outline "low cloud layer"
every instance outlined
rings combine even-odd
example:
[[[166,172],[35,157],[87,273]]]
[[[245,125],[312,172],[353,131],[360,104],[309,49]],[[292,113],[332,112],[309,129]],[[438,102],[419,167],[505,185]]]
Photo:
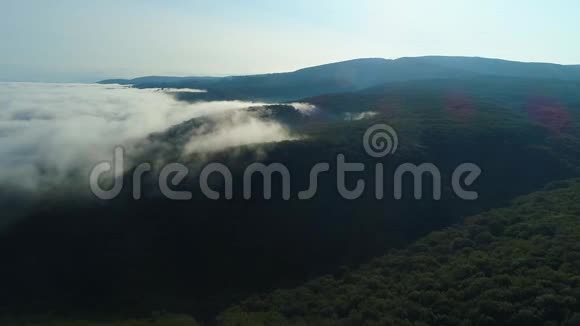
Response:
[[[207,93],[207,90],[196,89],[184,88],[160,88],[155,90],[160,91],[161,91],[169,93]]]
[[[291,103],[290,106],[291,104],[294,108],[296,110],[303,114],[308,116],[316,112],[319,109],[314,105],[309,103],[305,103],[297,102],[295,103]]]
[[[350,112],[346,113],[344,118],[345,120],[354,121],[362,120],[374,117],[374,116],[378,115],[378,112],[371,111],[368,111],[364,112],[360,112],[352,113]]]
[[[196,152],[251,143],[286,140],[289,136],[284,128],[273,121],[268,122],[241,113],[240,109],[263,104],[237,101],[190,103],[180,102],[164,92],[107,85],[80,84],[0,83],[0,182],[0,188],[14,187],[26,191],[47,190],[70,183],[72,178],[88,175],[89,169],[98,162],[111,159],[114,147],[118,145],[128,146],[140,141],[152,133],[163,131],[172,126],[192,118],[222,116],[228,112],[235,112],[225,124],[211,133],[202,135],[197,139],[194,134],[187,147],[187,151]]]
[[[210,152],[223,150],[232,147],[250,144],[266,142],[277,142],[292,139],[286,128],[277,122],[264,120],[257,117],[249,112],[240,110],[226,115],[211,117],[212,124],[206,124],[194,130],[190,140],[184,148],[184,154]]]

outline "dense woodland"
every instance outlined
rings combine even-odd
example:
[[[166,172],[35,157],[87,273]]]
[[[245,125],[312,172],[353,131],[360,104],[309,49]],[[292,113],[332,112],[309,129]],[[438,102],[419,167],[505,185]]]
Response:
[[[354,270],[342,269],[336,274],[323,276],[294,289],[278,290],[268,294],[254,296],[227,310],[218,317],[220,325],[496,325],[580,325],[580,180],[550,184],[545,190],[515,199],[510,206],[466,218],[464,223],[434,232],[401,250],[394,250]]]
[[[305,116],[288,103],[252,107],[247,110],[254,117],[283,124],[296,138],[285,142],[248,145],[211,153],[182,155],[187,140],[217,127],[203,118],[189,120],[147,138],[133,155],[136,160],[153,162],[156,168],[166,162],[182,161],[194,172],[178,187],[194,191],[192,201],[174,202],[160,197],[155,172],[145,178],[144,200],[134,201],[129,191],[113,201],[102,202],[80,197],[49,197],[37,204],[33,213],[1,231],[0,252],[4,264],[0,271],[0,320],[9,325],[197,325],[365,325],[578,325],[580,318],[580,259],[579,234],[580,164],[580,82],[572,72],[541,66],[531,66],[528,76],[494,61],[486,71],[512,71],[511,75],[480,75],[469,61],[460,63],[462,74],[451,74],[441,62],[426,75],[416,74],[414,80],[353,80],[359,86],[337,89],[324,78],[312,79],[333,66],[283,75],[252,76],[245,79],[195,79],[199,82],[227,85],[205,95],[186,93],[176,95],[180,100],[195,101],[195,96],[234,97],[237,84],[271,86],[247,93],[252,99],[275,98],[285,85],[296,87],[292,100],[314,104],[317,110]],[[344,154],[349,162],[360,162],[370,167],[383,162],[386,176],[392,175],[398,164],[430,162],[438,166],[445,181],[460,163],[475,162],[484,172],[471,189],[480,193],[477,201],[465,201],[455,196],[449,183],[444,181],[441,200],[413,199],[412,179],[406,179],[403,200],[395,200],[389,187],[385,189],[385,200],[377,200],[371,191],[355,201],[344,200],[337,192],[334,165],[338,154]],[[285,164],[292,173],[292,200],[280,200],[280,180],[275,178],[273,199],[242,199],[241,182],[245,166],[254,162]],[[234,200],[207,200],[198,189],[198,172],[208,161],[225,163],[234,173]],[[362,138],[367,128],[377,123],[387,123],[397,130],[400,142],[397,154],[380,159],[371,158],[363,149]],[[296,192],[308,188],[310,167],[319,162],[331,162],[331,173],[321,176],[317,196],[311,201],[296,200]],[[384,64],[375,60],[363,70],[357,70],[361,62],[349,63],[341,69],[360,71],[358,78]],[[348,176],[350,186],[360,178],[372,189],[374,174],[370,171]],[[403,71],[416,63],[403,61],[404,65],[388,63],[385,69]],[[150,78],[139,87],[176,86]],[[327,88],[299,87],[304,79],[316,80]],[[374,114],[359,120],[350,117],[370,111]],[[323,94],[330,90],[344,93]],[[218,190],[223,184],[214,180]]]
[[[343,267],[333,274],[322,276],[294,289],[277,290],[266,294],[255,295],[227,309],[217,317],[217,324],[222,325],[474,325],[562,325],[571,326],[580,324],[580,224],[580,179],[552,183],[543,190],[514,200],[510,206],[469,217],[462,223],[431,233],[403,249],[396,249],[353,270]],[[44,325],[88,326],[107,325],[143,326],[147,325],[194,326],[198,322],[186,315],[166,315],[159,314],[140,320],[90,322],[79,320],[59,320],[46,324],[48,317],[36,317]],[[35,319],[27,318],[19,321],[35,326]],[[9,322],[18,324],[19,319],[5,319]]]

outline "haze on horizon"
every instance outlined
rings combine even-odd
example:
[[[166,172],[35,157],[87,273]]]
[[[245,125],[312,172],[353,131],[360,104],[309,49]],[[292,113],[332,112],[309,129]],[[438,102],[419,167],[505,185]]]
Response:
[[[580,45],[575,40],[580,32],[577,15],[580,10],[580,3],[572,0],[540,1],[512,1],[490,0],[485,2],[450,0],[431,2],[417,0],[317,1],[297,0],[290,3],[275,3],[263,0],[237,1],[136,0],[118,1],[108,0],[88,2],[69,0],[0,0],[0,81],[37,81],[88,82],[106,78],[129,78],[147,75],[230,75],[290,71],[309,66],[363,57],[397,58],[407,56],[440,55],[480,56],[513,60],[570,64],[580,64]]]

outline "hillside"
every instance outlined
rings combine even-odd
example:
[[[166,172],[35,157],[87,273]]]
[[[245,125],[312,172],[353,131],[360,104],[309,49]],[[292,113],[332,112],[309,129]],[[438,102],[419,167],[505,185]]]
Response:
[[[229,309],[218,317],[219,325],[470,325],[578,325],[580,320],[580,180],[552,184],[543,191],[514,200],[511,206],[468,217],[464,223],[431,234],[402,250],[392,250],[386,255],[353,270],[346,268],[335,274],[315,279],[295,289],[279,290],[263,295],[257,295]]]
[[[576,326],[580,321],[580,179],[551,183],[541,191],[515,199],[508,207],[496,209],[466,218],[463,223],[433,232],[403,249],[390,250],[387,254],[356,268],[344,267],[334,273],[311,280],[298,287],[254,295],[230,307],[219,315],[215,321],[223,326],[308,325],[518,325],[524,326],[549,325]],[[55,319],[51,317],[5,318],[0,321],[28,325],[104,326],[109,325],[198,325],[190,316],[154,316],[146,319],[91,322],[84,320]]]
[[[547,63],[522,62],[476,57],[431,56],[426,56],[415,58],[405,58],[399,59],[403,61],[428,63],[443,67],[467,71],[483,75],[494,76],[529,78],[555,79],[564,80],[580,80],[580,67],[576,65],[563,65]]]
[[[306,116],[288,104],[246,109],[254,118],[283,124],[295,138],[290,141],[245,145],[209,153],[183,155],[183,148],[190,140],[203,137],[216,126],[203,117],[181,123],[163,132],[150,135],[139,148],[139,160],[160,163],[178,161],[194,170],[181,187],[194,191],[192,201],[176,202],[159,198],[156,173],[144,179],[146,200],[135,201],[129,192],[112,202],[53,200],[49,197],[43,205],[0,237],[0,250],[6,266],[0,272],[1,286],[5,294],[0,309],[25,313],[76,311],[81,315],[108,314],[123,309],[141,315],[160,310],[191,314],[201,321],[212,320],[218,312],[252,294],[276,288],[289,288],[328,273],[337,273],[341,266],[355,267],[394,248],[402,248],[429,233],[459,222],[462,217],[505,205],[512,197],[536,191],[551,181],[578,176],[580,163],[578,83],[563,81],[551,83],[518,79],[486,78],[443,82],[436,80],[398,83],[357,92],[307,98],[318,108]],[[307,189],[310,167],[319,162],[335,162],[339,153],[345,154],[349,161],[365,163],[369,168],[378,162],[385,163],[385,176],[392,176],[398,164],[432,162],[442,171],[444,182],[441,200],[414,200],[408,179],[403,200],[394,200],[391,187],[387,187],[384,200],[377,200],[370,192],[355,201],[346,200],[337,193],[335,173],[320,176],[318,193],[314,200],[300,201],[295,195],[287,202],[279,196],[280,180],[274,178],[274,199],[242,199],[243,169],[251,163],[284,163],[292,173],[291,185],[294,191]],[[207,161],[222,162],[232,169],[234,183],[233,200],[207,200],[196,187],[199,181],[196,172]],[[361,142],[366,129],[376,123],[387,123],[397,130],[400,140],[398,153],[378,161],[366,154]],[[448,181],[451,171],[463,162],[476,162],[485,173],[472,188],[480,193],[478,201],[464,201],[455,196]],[[348,183],[362,177],[372,189],[374,172],[370,168],[366,173],[352,174]],[[259,184],[252,190],[260,194]]]

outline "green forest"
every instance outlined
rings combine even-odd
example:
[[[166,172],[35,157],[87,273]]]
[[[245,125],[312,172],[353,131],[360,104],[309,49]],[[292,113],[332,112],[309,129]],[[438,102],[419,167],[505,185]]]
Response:
[[[580,325],[580,208],[580,179],[550,184],[545,190],[515,199],[510,206],[466,218],[464,223],[433,232],[402,250],[392,250],[387,254],[353,270],[345,268],[335,275],[326,275],[293,289],[277,290],[267,294],[254,296],[228,309],[218,317],[220,325],[489,325]]]
[[[253,296],[223,311],[217,318],[217,325],[229,326],[324,325],[452,325],[462,326],[479,325],[549,326],[553,325],[580,326],[580,208],[580,179],[550,183],[544,190],[515,199],[508,207],[495,209],[466,218],[464,222],[429,234],[404,249],[391,250],[385,255],[356,268],[342,267],[334,274],[324,275],[293,289],[281,289]],[[117,326],[194,326],[199,324],[188,315],[165,315],[158,313],[147,318],[130,320],[93,322],[78,320],[53,320],[46,316],[35,319],[5,319],[6,323],[17,325],[92,326],[110,325]]]
[[[565,326],[580,325],[580,80],[574,68],[490,61],[486,69],[475,69],[480,60],[425,58],[413,60],[363,60],[310,68],[286,74],[215,78],[168,79],[151,77],[135,80],[135,92],[162,92],[163,87],[207,87],[209,92],[176,92],[164,98],[172,105],[189,108],[209,100],[240,98],[254,101],[246,107],[193,117],[134,141],[127,161],[152,163],[152,171],[142,176],[142,199],[134,200],[131,187],[125,187],[118,197],[106,202],[76,191],[46,193],[36,198],[23,197],[0,185],[0,195],[25,202],[26,214],[0,230],[0,325],[15,326],[172,326],[381,325],[408,326],[441,325],[528,325]],[[273,198],[262,198],[263,183],[255,182],[249,201],[243,195],[244,169],[252,163],[281,163],[291,171],[292,198],[282,199],[282,178],[272,178]],[[435,164],[442,175],[441,198],[431,197],[434,181],[425,176],[425,197],[414,199],[413,178],[403,179],[402,199],[393,196],[392,176],[399,165],[423,163]],[[337,155],[369,168],[344,178],[351,189],[360,179],[372,190],[377,183],[373,167],[383,163],[385,180],[384,199],[375,198],[373,190],[352,201],[337,192]],[[199,188],[200,170],[211,161],[230,167],[233,181],[232,199],[209,200]],[[398,132],[397,152],[382,158],[371,157],[362,145],[366,130],[376,124],[387,124]],[[171,162],[183,163],[192,172],[173,188],[192,192],[192,200],[174,201],[160,195],[159,168]],[[260,126],[280,126],[288,135],[287,139],[237,144],[234,136],[241,117]],[[478,193],[477,200],[464,200],[455,194],[450,181],[454,168],[465,162],[477,164],[483,173],[468,189]],[[310,200],[300,200],[296,193],[309,187],[311,167],[320,162],[330,163],[330,171],[319,177],[317,194]],[[195,139],[210,141],[225,134],[235,145],[202,152],[188,152],[184,149]],[[226,189],[222,179],[211,179],[212,188],[221,193]],[[132,186],[133,165],[120,178]],[[39,164],[40,177],[53,172]],[[482,74],[493,67],[504,74]],[[312,110],[305,113],[298,108],[306,103]],[[264,99],[280,101],[275,103],[258,103]],[[70,170],[69,181],[79,172]]]

